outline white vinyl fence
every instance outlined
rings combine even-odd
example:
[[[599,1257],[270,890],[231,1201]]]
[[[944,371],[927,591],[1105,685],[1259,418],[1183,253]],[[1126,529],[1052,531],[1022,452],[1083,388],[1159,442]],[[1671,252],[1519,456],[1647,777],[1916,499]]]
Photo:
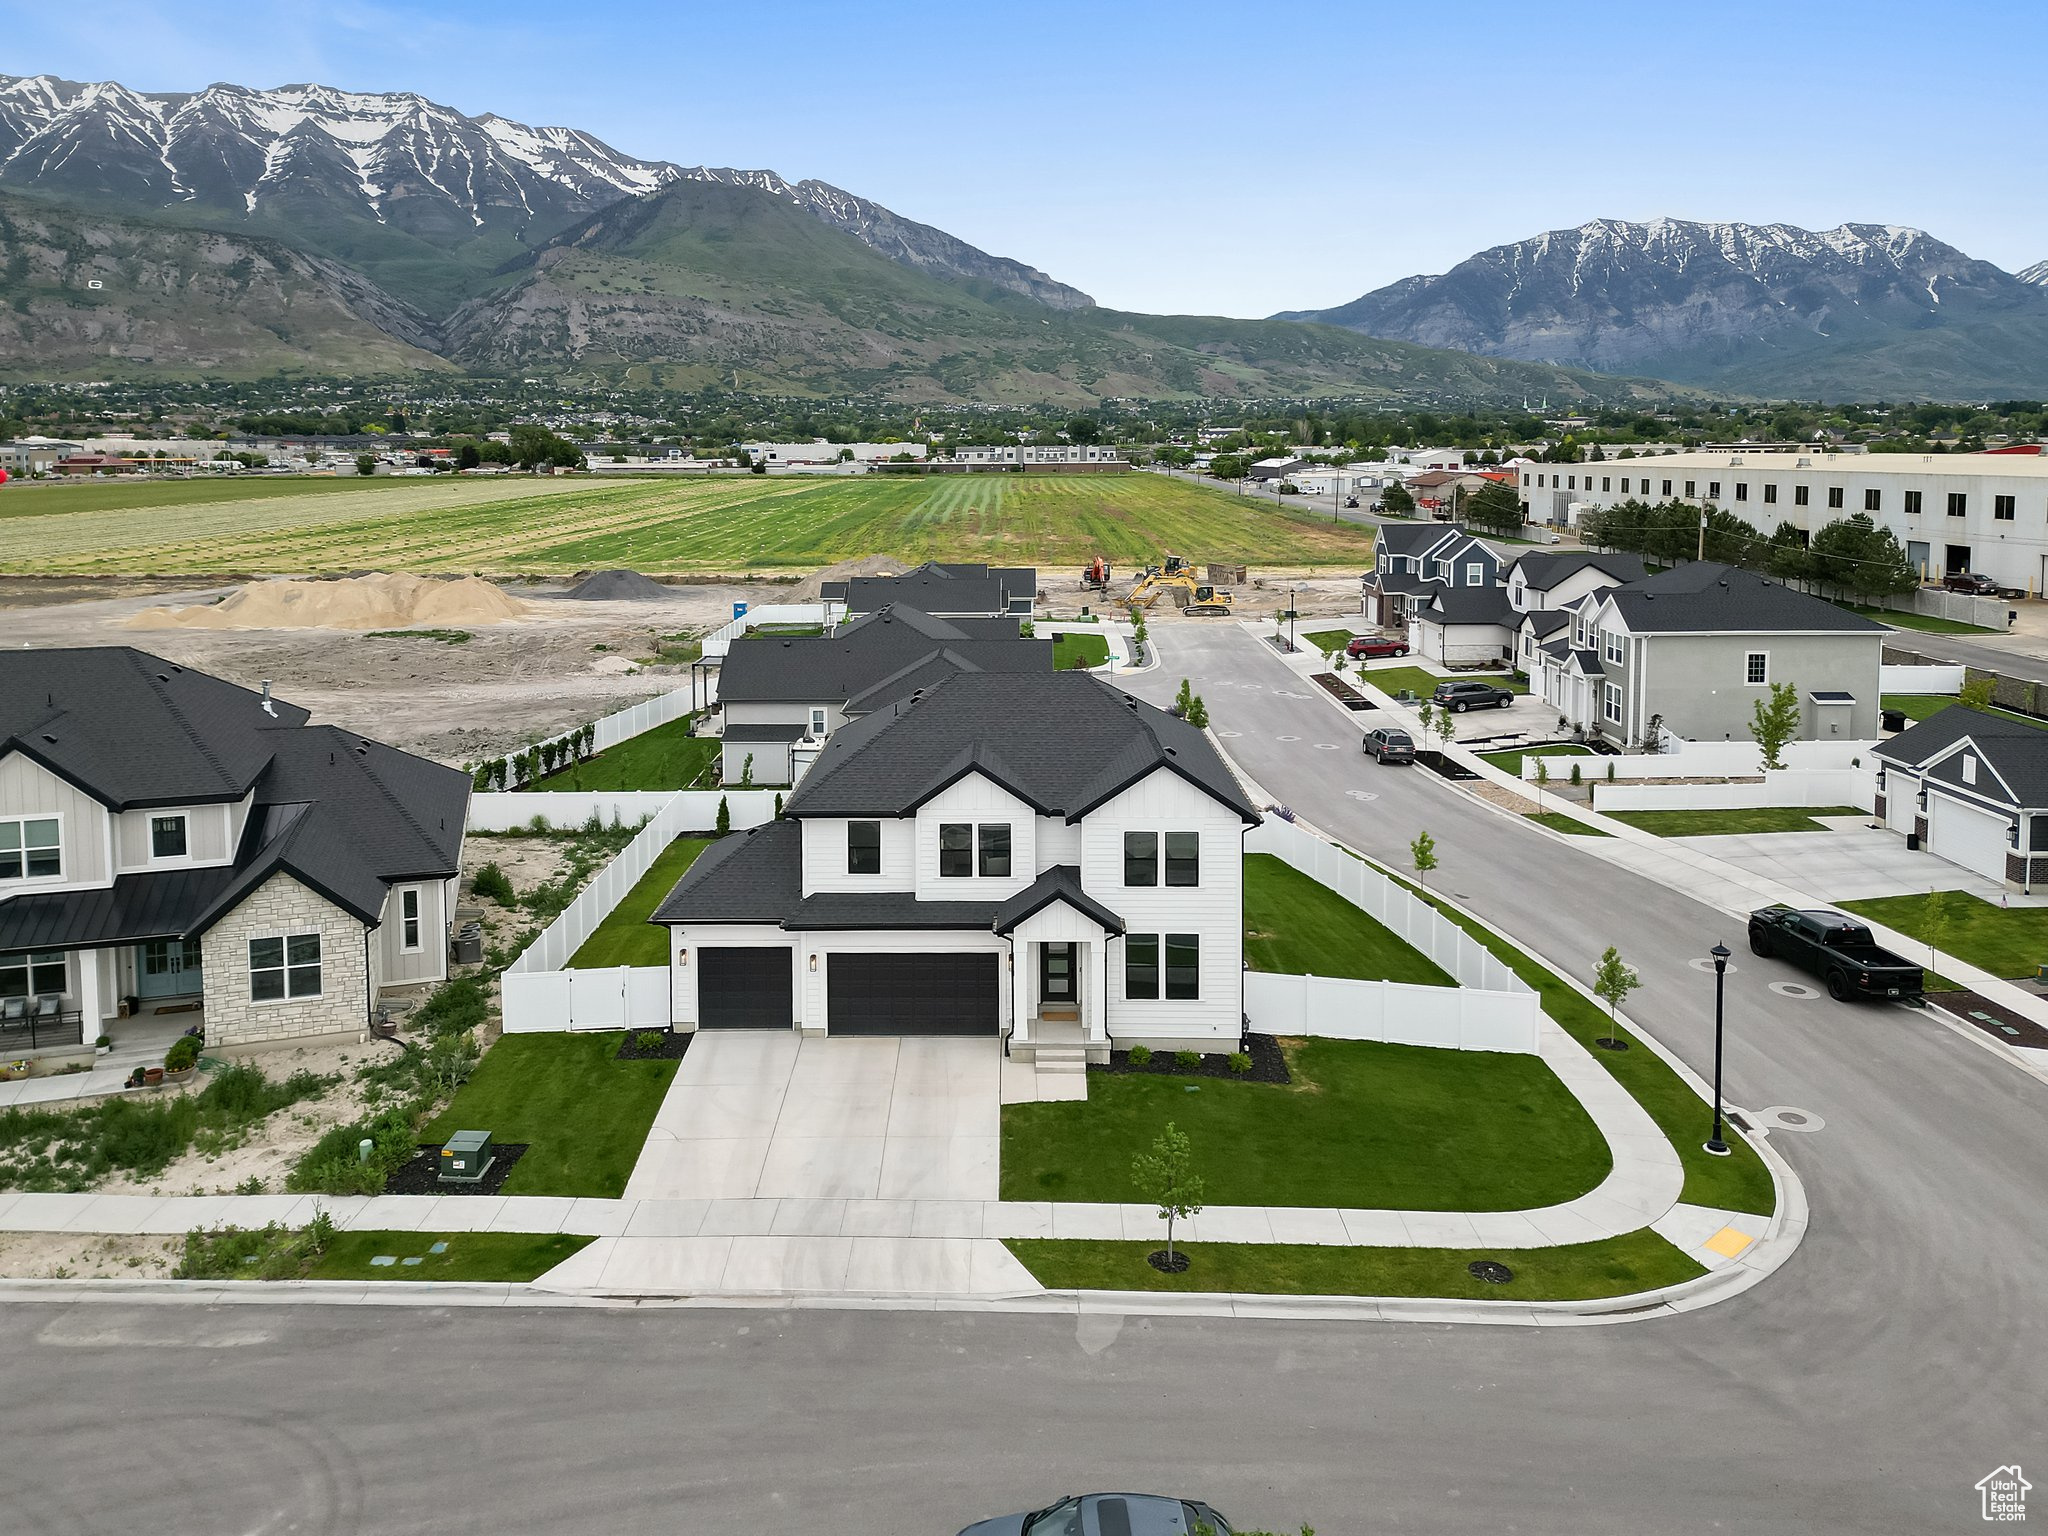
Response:
[[[1540,1000],[1532,991],[1512,992],[1250,972],[1245,975],[1245,1010],[1255,1028],[1264,1034],[1316,1036],[1464,1050],[1536,1054],[1539,1047]]]
[[[667,966],[506,973],[501,979],[503,1026],[507,1033],[573,1030],[666,1029],[671,1021],[671,975]]]
[[[1706,810],[1793,807],[1853,806],[1866,813],[1874,809],[1876,790],[1874,758],[1869,768],[1814,769],[1791,768],[1763,773],[1761,780],[1733,783],[1644,784],[1592,782],[1593,802],[1597,811]]]
[[[1882,664],[1880,668],[1880,690],[1885,694],[1956,695],[1965,684],[1967,668],[1960,664],[1931,664],[1909,665]]]
[[[704,637],[701,654],[706,661],[722,660],[728,652],[732,641],[763,625],[828,625],[844,604],[819,602],[810,604],[767,604],[750,606],[745,614],[728,622]]]
[[[1924,586],[1906,594],[1877,598],[1877,606],[1890,611],[1909,612],[2002,631],[2008,629],[2013,606],[2011,601],[2001,597],[1981,597]]]
[[[1270,816],[1245,837],[1245,852],[1273,854],[1351,902],[1452,976],[1461,987],[1507,993],[1529,993],[1527,985],[1491,953],[1457,925],[1369,865],[1289,822]]]
[[[1673,751],[1643,754],[1552,756],[1544,760],[1529,754],[1521,759],[1521,778],[1534,780],[1538,761],[1547,761],[1552,780],[1568,778],[1572,765],[1578,764],[1589,781],[1613,780],[1695,778],[1760,775],[1763,771],[1761,750],[1751,740],[1702,742],[1678,741]],[[1847,769],[1859,760],[1869,762],[1876,742],[1868,740],[1831,739],[1788,742],[1781,753],[1788,769]]]

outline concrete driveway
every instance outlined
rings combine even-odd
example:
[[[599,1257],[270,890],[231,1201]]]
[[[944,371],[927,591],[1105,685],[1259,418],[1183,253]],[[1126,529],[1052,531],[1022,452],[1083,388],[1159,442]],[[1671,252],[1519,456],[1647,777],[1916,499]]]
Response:
[[[1934,889],[1963,891],[1995,901],[2005,894],[2001,885],[1926,852],[1907,849],[1902,835],[1870,828],[1868,817],[1819,818],[1828,831],[1723,835],[1675,838],[1670,842],[1692,847],[1750,873],[1815,893],[1836,902],[1902,894],[1922,894]],[[2011,904],[2023,903],[2015,892]]]
[[[629,1199],[932,1199],[991,1200],[998,1198],[1000,1044],[995,1038],[802,1038],[790,1032],[705,1031],[694,1040],[661,1107],[625,1192]]]

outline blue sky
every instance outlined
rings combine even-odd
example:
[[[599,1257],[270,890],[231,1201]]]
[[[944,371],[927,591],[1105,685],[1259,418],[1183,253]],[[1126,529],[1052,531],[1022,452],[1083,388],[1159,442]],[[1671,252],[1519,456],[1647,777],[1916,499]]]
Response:
[[[2048,39],[2048,7],[2026,3],[1654,5],[1407,4],[1042,3],[1027,7],[921,3],[654,4],[615,0],[418,4],[392,0],[105,0],[66,6],[0,0],[0,72],[120,80],[139,89],[188,90],[220,78],[258,87],[309,79],[360,90],[412,90],[465,111],[585,128],[632,154],[817,176],[1048,272],[1124,309],[1245,315],[1338,303],[1402,275],[1438,271],[1487,246],[1600,217],[1673,216],[1828,226],[1847,220],[1916,225],[2008,270],[2048,257],[2048,206],[2037,194],[2038,60]]]

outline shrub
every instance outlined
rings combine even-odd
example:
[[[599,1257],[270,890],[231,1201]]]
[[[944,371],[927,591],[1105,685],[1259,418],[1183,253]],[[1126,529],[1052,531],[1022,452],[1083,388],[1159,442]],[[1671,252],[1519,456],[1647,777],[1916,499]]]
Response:
[[[472,890],[477,897],[489,899],[500,904],[510,906],[517,900],[509,879],[497,863],[493,861],[485,864],[477,872],[472,881]]]
[[[201,1052],[201,1040],[198,1036],[187,1035],[180,1038],[166,1051],[163,1065],[167,1071],[185,1071],[196,1065]]]
[[[1185,1069],[1194,1069],[1200,1066],[1202,1059],[1201,1053],[1191,1050],[1180,1050],[1173,1053],[1173,1059],[1176,1066]]]
[[[1230,1071],[1240,1075],[1250,1073],[1252,1066],[1252,1059],[1249,1053],[1243,1052],[1234,1052],[1229,1054],[1227,1060]]]
[[[1132,1066],[1146,1066],[1152,1061],[1154,1053],[1149,1047],[1139,1044],[1131,1047],[1128,1053],[1128,1060]]]
[[[417,1098],[392,1105],[364,1119],[333,1127],[300,1158],[287,1177],[286,1186],[291,1192],[339,1194],[381,1194],[391,1174],[417,1155],[417,1129],[432,1105]],[[374,1144],[367,1163],[359,1157],[359,1143],[367,1139]]]
[[[645,1051],[660,1050],[664,1037],[660,1031],[640,1031],[635,1037],[635,1042],[638,1049]]]
[[[300,1278],[332,1242],[336,1232],[331,1217],[319,1212],[304,1229],[292,1230],[274,1222],[260,1229],[241,1229],[232,1226],[186,1233],[183,1253],[172,1277],[179,1279],[238,1279],[277,1280]]]
[[[437,1040],[453,1034],[471,1031],[484,1022],[488,1014],[489,998],[488,989],[481,979],[471,976],[452,979],[436,989],[414,1014],[413,1019],[418,1030]]]
[[[1575,760],[1570,767],[1569,781],[1573,787],[1580,787],[1583,782],[1583,776],[1582,765]]]

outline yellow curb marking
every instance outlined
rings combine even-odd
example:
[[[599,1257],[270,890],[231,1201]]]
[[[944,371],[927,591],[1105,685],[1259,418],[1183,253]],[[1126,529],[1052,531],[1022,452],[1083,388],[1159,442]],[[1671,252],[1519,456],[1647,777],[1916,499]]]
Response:
[[[1707,1249],[1729,1259],[1738,1258],[1755,1240],[1731,1226],[1725,1226],[1702,1245]]]

